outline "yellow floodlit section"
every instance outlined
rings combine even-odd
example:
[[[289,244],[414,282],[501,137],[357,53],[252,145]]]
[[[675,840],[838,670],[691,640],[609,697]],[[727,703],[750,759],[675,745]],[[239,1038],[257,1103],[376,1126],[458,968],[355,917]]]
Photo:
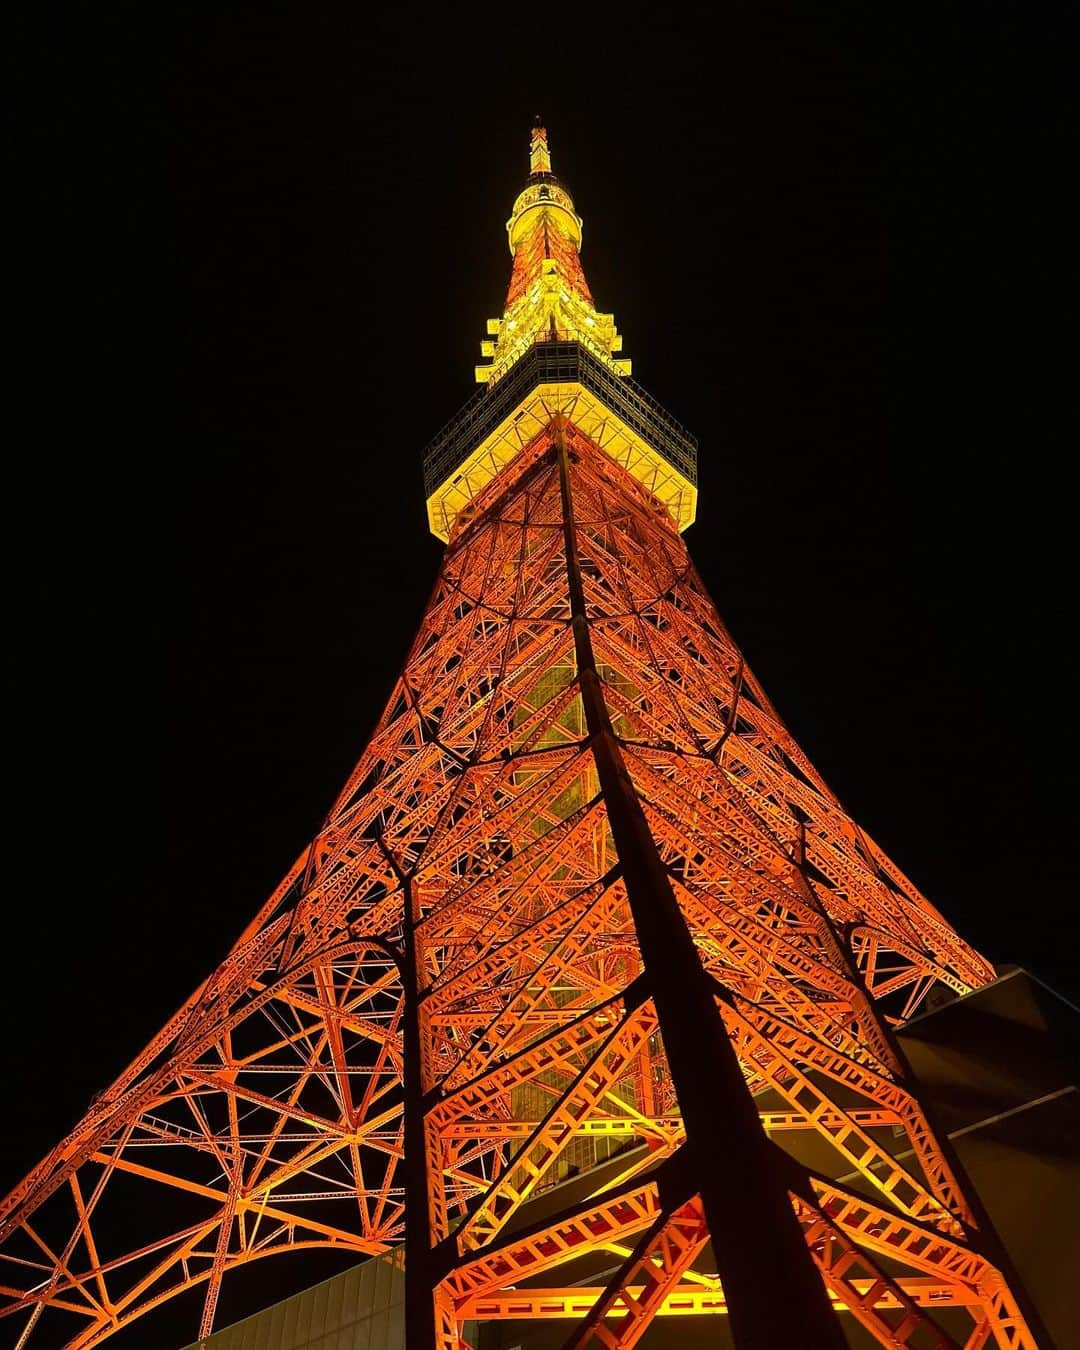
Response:
[[[540,125],[535,125],[531,133],[530,156],[530,170],[532,174],[543,173],[550,173],[552,169],[549,146],[547,140],[546,130]]]
[[[681,532],[694,522],[698,488],[604,404],[602,400],[576,382],[538,384],[426,500],[431,532],[446,542],[460,513],[532,439],[560,414],[624,468],[666,506]]]
[[[476,381],[486,385],[497,381],[525,354],[534,342],[558,339],[577,341],[618,374],[630,375],[630,360],[615,358],[623,345],[612,315],[600,313],[595,306],[581,264],[582,222],[567,188],[553,175],[546,130],[537,125],[532,132],[529,179],[515,202],[507,227],[508,242],[514,261],[503,317],[487,320],[488,340],[481,343],[481,355],[491,362],[476,366]]]

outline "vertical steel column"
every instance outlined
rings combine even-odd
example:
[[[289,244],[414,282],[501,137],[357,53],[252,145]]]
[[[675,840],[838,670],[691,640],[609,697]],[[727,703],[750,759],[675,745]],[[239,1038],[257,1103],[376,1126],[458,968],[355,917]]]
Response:
[[[783,1346],[813,1346],[817,1350],[843,1350],[847,1343],[807,1244],[714,1000],[711,986],[674,893],[614,733],[593,654],[579,560],[564,424],[558,417],[553,430],[560,475],[568,581],[579,685],[602,794],[619,858],[648,985],[657,1010],[663,1041],[686,1130],[686,1148],[694,1186],[700,1189],[727,1303],[732,1334],[739,1350],[776,1350]]]
[[[425,1129],[425,1104],[419,1006],[419,968],[416,933],[420,915],[411,880],[399,877],[404,892],[403,915],[403,947],[401,969],[403,992],[403,1064],[404,1074],[403,1131],[405,1210],[405,1321],[407,1345],[432,1350],[437,1346],[434,1299],[438,1278],[433,1252]]]

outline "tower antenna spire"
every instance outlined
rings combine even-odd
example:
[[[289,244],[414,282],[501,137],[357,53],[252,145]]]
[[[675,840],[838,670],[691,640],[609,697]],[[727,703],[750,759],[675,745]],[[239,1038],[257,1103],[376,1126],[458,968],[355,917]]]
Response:
[[[540,114],[536,114],[531,132],[530,155],[530,172],[534,174],[542,172],[551,173],[551,160],[546,131]]]

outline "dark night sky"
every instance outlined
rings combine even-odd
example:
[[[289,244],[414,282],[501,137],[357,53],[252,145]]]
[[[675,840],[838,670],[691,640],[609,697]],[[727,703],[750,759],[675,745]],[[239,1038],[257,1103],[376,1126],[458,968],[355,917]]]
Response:
[[[56,12],[25,38],[13,139],[26,152],[25,241],[8,266],[20,313],[21,428],[8,463],[7,528],[17,547],[8,586],[9,782],[17,798],[9,855],[4,1013],[9,1109],[0,1190],[45,1151],[214,964],[318,824],[382,708],[434,579],[441,547],[426,534],[419,459],[425,443],[468,396],[486,316],[500,312],[509,269],[503,224],[525,173],[528,123],[539,109],[585,225],[584,265],[600,307],[614,310],[637,376],[701,441],[701,506],[689,547],[723,615],[789,725],[846,805],[960,929],[996,962],[1021,962],[1061,988],[1076,987],[1064,931],[1074,914],[1075,792],[1054,782],[1066,762],[1073,522],[1060,460],[1073,449],[1055,400],[1055,328],[1073,256],[1064,43],[1049,6],[992,5],[919,10],[860,5],[633,12],[611,7],[495,7],[455,21],[405,7],[374,21],[362,7],[165,7]]]

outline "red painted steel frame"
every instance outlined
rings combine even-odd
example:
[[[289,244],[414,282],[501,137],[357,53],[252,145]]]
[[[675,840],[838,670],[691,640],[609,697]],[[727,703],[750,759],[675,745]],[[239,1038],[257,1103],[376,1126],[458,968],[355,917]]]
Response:
[[[565,507],[553,445],[564,434],[582,593],[599,685],[623,764],[763,1124],[775,1142],[816,1135],[842,1172],[866,1179],[855,1192],[817,1176],[787,1190],[826,1289],[886,1344],[944,1343],[929,1319],[943,1306],[967,1321],[966,1345],[1034,1345],[1006,1282],[983,1253],[977,1217],[893,1050],[887,1022],[911,1013],[934,981],[965,991],[993,974],[849,818],[786,731],[732,643],[662,508],[572,427],[552,424],[491,486],[478,518],[452,541],[411,653],[378,729],[320,832],[220,967],[3,1206],[2,1285],[8,1314],[31,1345],[40,1319],[70,1321],[70,1345],[88,1348],[174,1295],[201,1286],[206,1334],[222,1278],[242,1262],[313,1245],[377,1254],[403,1241],[406,1193],[423,1206],[437,1343],[456,1345],[462,1320],[504,1308],[542,1283],[536,1315],[566,1316],[585,1258],[614,1273],[577,1340],[631,1345],[643,1326],[689,1297],[696,1311],[726,1308],[696,1199],[664,1203],[664,1160],[676,1166],[686,1139],[679,1107],[584,711],[572,621]],[[588,1138],[630,1143],[621,1172],[556,1223],[515,1234],[515,1216]],[[146,1236],[119,1245],[108,1217],[111,1206],[140,1206]],[[405,1093],[402,1022],[410,1002],[419,1090]],[[425,1164],[402,1166],[408,1136]],[[406,1000],[401,970],[417,983]]]
[[[217,970],[0,1208],[0,1315],[20,1348],[67,1327],[67,1345],[85,1350],[181,1293],[202,1292],[191,1334],[209,1334],[223,1277],[245,1262],[314,1246],[371,1256],[405,1243],[410,1345],[456,1348],[466,1319],[566,1318],[572,1346],[633,1346],[657,1316],[726,1314],[740,1347],[843,1344],[838,1308],[885,1346],[1036,1346],[987,1220],[926,1116],[891,1032],[938,986],[963,994],[994,974],[845,812],[781,722],[720,620],[665,506],[583,434],[563,406],[486,488],[456,527],[408,660],[375,733],[321,829]],[[519,244],[508,305],[555,268],[582,302],[591,302],[574,243],[540,216]],[[603,1154],[611,1159],[569,1210],[529,1225],[528,1200]]]

